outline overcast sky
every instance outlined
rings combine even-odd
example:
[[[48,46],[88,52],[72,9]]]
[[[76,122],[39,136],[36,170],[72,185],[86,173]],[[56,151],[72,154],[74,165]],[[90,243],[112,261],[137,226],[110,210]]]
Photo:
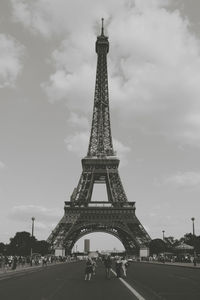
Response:
[[[136,201],[136,215],[152,238],[162,237],[162,230],[166,230],[164,235],[179,238],[192,230],[191,217],[195,217],[196,234],[200,235],[200,113],[200,23],[199,18],[200,0],[88,0],[82,1],[68,0],[1,0],[0,5],[0,202],[0,241],[6,242],[18,231],[31,231],[31,216],[35,217],[35,235],[37,239],[46,239],[63,215],[64,201],[68,200],[79,179],[81,172],[81,158],[86,155],[91,123],[95,82],[96,63],[95,42],[100,30],[100,18],[105,17],[105,32],[109,36],[110,50],[108,57],[108,68],[112,132],[115,148],[120,159],[119,172],[129,200]],[[119,243],[105,235],[94,238],[93,243],[94,248],[103,243],[107,248],[120,247]]]

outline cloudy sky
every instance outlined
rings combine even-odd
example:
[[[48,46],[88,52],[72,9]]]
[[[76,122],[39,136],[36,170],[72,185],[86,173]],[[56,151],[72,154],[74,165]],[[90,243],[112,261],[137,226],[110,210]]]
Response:
[[[81,158],[86,155],[92,114],[96,66],[95,41],[99,31],[101,17],[105,18],[105,30],[110,42],[110,50],[108,58],[108,67],[112,131],[115,148],[121,161],[119,170],[129,201],[136,201],[136,214],[152,238],[161,237],[164,229],[166,235],[180,238],[184,233],[192,231],[191,217],[195,217],[196,234],[200,235],[200,160],[199,156],[200,146],[200,25],[199,18],[200,4],[198,0],[88,0],[82,1],[66,0],[1,0],[0,5],[0,202],[0,241],[6,242],[18,231],[31,231],[31,216],[35,217],[35,236],[39,239],[46,239],[63,214],[64,201],[68,200],[81,175]],[[93,247],[99,248],[99,240],[109,247],[121,246],[104,235],[93,239]]]

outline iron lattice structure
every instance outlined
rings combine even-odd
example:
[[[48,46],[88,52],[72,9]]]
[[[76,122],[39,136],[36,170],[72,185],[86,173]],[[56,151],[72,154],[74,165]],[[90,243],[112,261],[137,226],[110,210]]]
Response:
[[[148,245],[151,239],[135,215],[135,202],[128,201],[118,172],[119,160],[116,156],[113,147],[110,122],[108,82],[107,67],[107,54],[109,50],[109,44],[108,37],[104,36],[103,19],[102,21],[101,35],[97,37],[96,45],[97,61],[97,67],[93,114],[90,138],[87,156],[82,159],[82,173],[78,184],[72,193],[70,201],[66,201],[64,206],[65,214],[51,234],[48,239],[54,249],[59,248],[65,249],[67,254],[71,253],[72,248],[77,240],[86,234],[99,231],[109,233],[117,237],[123,244],[127,252],[137,254],[140,248]],[[91,202],[93,188],[95,183],[105,184],[107,189],[108,201]]]

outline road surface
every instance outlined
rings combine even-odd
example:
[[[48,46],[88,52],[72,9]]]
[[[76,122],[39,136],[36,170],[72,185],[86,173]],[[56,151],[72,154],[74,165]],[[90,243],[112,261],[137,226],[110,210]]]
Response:
[[[191,300],[200,300],[200,269],[156,264],[152,264],[135,262],[130,264],[128,268],[128,275],[126,279],[117,279],[113,272],[110,280],[106,279],[104,267],[102,263],[98,263],[95,276],[93,276],[91,281],[84,281],[84,272],[85,262],[75,262],[71,263],[65,263],[47,267],[27,270],[10,274],[6,277],[0,277],[0,299],[3,300],[84,300],[136,300]]]

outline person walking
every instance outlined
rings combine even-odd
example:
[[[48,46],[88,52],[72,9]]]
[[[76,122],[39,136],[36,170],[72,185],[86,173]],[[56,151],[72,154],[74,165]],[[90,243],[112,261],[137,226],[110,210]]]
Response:
[[[111,269],[112,265],[112,261],[110,255],[107,255],[104,260],[104,264],[106,271],[106,278],[109,279],[110,279]]]
[[[93,266],[91,258],[87,258],[86,262],[85,273],[85,280],[91,280],[91,276],[93,272]]]
[[[46,268],[47,264],[47,257],[45,256],[43,257],[42,258],[42,266],[44,267],[45,266]]]
[[[16,256],[14,256],[13,259],[12,270],[15,270],[16,269],[18,260]]]
[[[123,275],[126,279],[127,273],[128,262],[125,257],[123,257],[121,261],[122,271],[123,271]]]
[[[92,260],[92,264],[93,274],[94,276],[96,272],[96,261],[94,260]]]
[[[115,266],[116,270],[117,278],[120,278],[121,277],[121,273],[122,265],[121,257],[118,257],[116,261]]]

